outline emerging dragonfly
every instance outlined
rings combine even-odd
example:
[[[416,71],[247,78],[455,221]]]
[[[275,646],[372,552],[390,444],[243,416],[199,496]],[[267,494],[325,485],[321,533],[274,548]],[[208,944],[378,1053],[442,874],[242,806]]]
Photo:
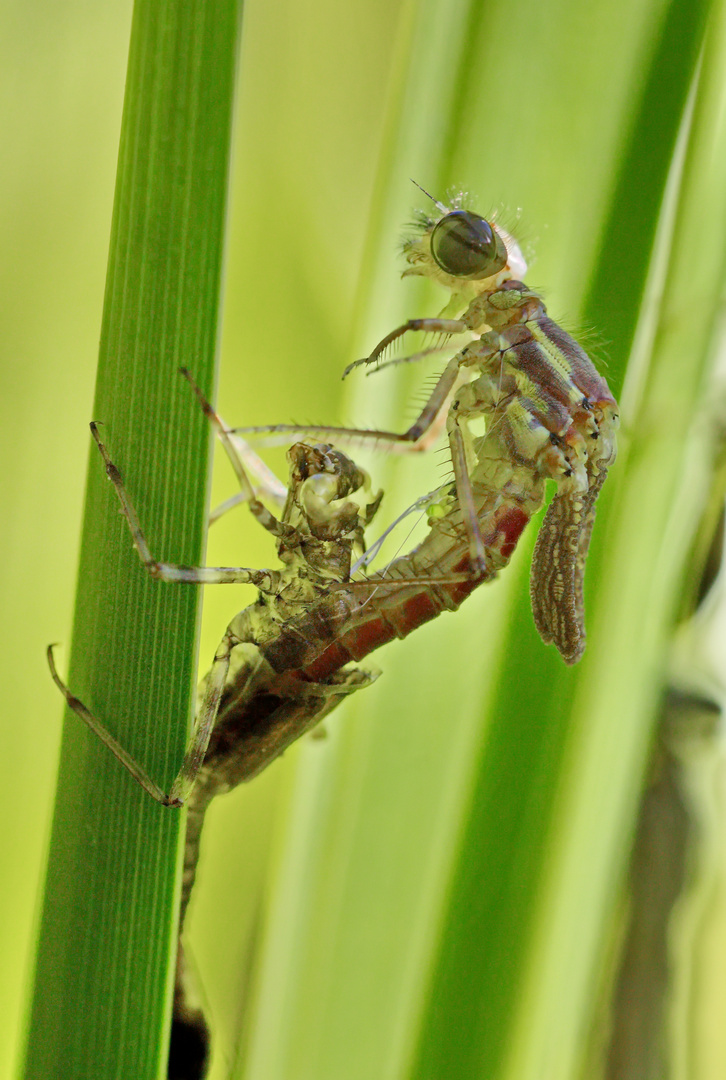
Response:
[[[547,477],[558,485],[534,552],[531,601],[542,638],[554,641],[567,663],[577,661],[584,647],[582,580],[596,497],[615,454],[616,405],[605,384],[578,345],[547,317],[541,299],[511,276],[526,269],[517,245],[501,230],[472,213],[440,206],[441,218],[425,222],[420,236],[405,248],[411,273],[429,273],[452,288],[452,311],[468,305],[460,319],[416,320],[388,336],[366,362],[376,361],[386,346],[409,329],[481,333],[450,361],[417,423],[404,434],[323,428],[313,430],[418,446],[445,418],[454,460],[454,481],[428,496],[429,532],[421,544],[374,575],[351,578],[351,552],[363,549],[363,528],[373,519],[381,497],[371,495],[367,475],[338,450],[298,444],[292,448],[290,489],[280,521],[258,501],[244,466],[252,456],[196,391],[237,473],[242,495],[261,524],[278,538],[283,571],[177,567],[154,560],[122,480],[95,428],[94,433],[144,565],[159,580],[200,583],[251,582],[260,588],[260,600],[235,617],[228,628],[201,689],[201,703],[180,772],[169,793],[163,792],[62,682],[48,653],[53,677],[69,703],[154,798],[166,805],[189,804],[182,903],[182,923],[194,880],[203,816],[211,798],[254,776],[354,690],[372,683],[374,675],[352,665],[395,637],[403,637],[444,610],[455,610],[480,583],[492,579],[507,563],[527,522],[543,505]],[[174,1009],[175,1025],[169,1076],[203,1076],[208,1037],[203,1017],[188,995],[180,946]],[[476,436],[468,422],[481,414],[486,418],[486,433]]]
[[[239,431],[321,434],[334,439],[369,439],[379,444],[415,450],[427,449],[445,423],[450,446],[455,482],[453,496],[463,520],[470,555],[468,572],[477,580],[489,570],[486,540],[475,490],[478,469],[488,470],[489,449],[495,439],[509,463],[526,469],[535,487],[547,478],[558,484],[538,537],[531,572],[531,595],[534,620],[543,641],[554,643],[567,663],[576,663],[585,648],[583,580],[597,497],[616,454],[617,404],[605,381],[577,342],[548,316],[542,298],[521,280],[527,265],[515,240],[497,224],[461,207],[461,195],[449,207],[433,199],[439,215],[421,217],[417,235],[404,243],[403,252],[409,265],[403,274],[427,276],[451,291],[451,299],[439,317],[412,319],[386,336],[368,357],[349,365],[344,375],[360,365],[377,364],[389,346],[409,331],[434,332],[444,338],[466,334],[470,341],[450,359],[418,417],[405,433],[332,427],[276,425]],[[472,435],[472,422],[484,418],[487,432],[481,439]],[[406,363],[441,349],[436,348],[391,362]]]

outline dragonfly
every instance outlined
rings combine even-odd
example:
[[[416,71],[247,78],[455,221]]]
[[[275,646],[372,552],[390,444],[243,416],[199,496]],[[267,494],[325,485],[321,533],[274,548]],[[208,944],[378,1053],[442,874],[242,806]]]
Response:
[[[499,224],[463,207],[464,195],[457,195],[448,206],[427,194],[436,207],[437,215],[419,214],[414,235],[404,241],[405,275],[428,277],[450,291],[450,300],[438,317],[412,318],[384,337],[369,356],[346,367],[344,377],[360,366],[380,367],[415,361],[440,350],[454,337],[464,335],[467,342],[449,360],[414,423],[404,432],[324,426],[273,425],[235,429],[238,433],[315,435],[340,440],[370,441],[381,447],[417,451],[429,448],[445,427],[454,471],[454,499],[462,516],[469,552],[469,574],[478,581],[488,573],[487,541],[475,488],[480,470],[489,471],[490,445],[499,446],[510,464],[524,467],[535,486],[549,479],[557,485],[537,538],[531,567],[530,590],[534,622],[544,642],[554,644],[567,664],[577,663],[585,650],[584,573],[595,516],[595,504],[617,452],[618,405],[607,384],[581,346],[549,316],[542,297],[522,281],[528,267],[517,241]],[[382,363],[386,350],[409,332],[434,333],[440,339],[434,348]],[[473,433],[482,418],[487,428],[483,439]]]
[[[255,776],[353,692],[372,683],[377,673],[355,666],[383,644],[406,636],[444,611],[454,611],[481,584],[494,578],[508,563],[527,524],[544,504],[547,479],[558,485],[534,549],[531,594],[535,621],[544,641],[553,641],[568,664],[580,658],[585,642],[582,582],[596,498],[615,455],[616,404],[582,349],[547,317],[542,300],[511,274],[526,269],[515,241],[483,217],[439,205],[442,218],[427,220],[406,250],[411,273],[431,273],[431,263],[447,257],[450,279],[456,257],[481,258],[472,248],[490,248],[488,272],[458,284],[458,303],[468,305],[461,319],[414,320],[390,334],[363,363],[377,363],[390,343],[410,330],[471,334],[473,339],[448,363],[417,423],[406,434],[345,428],[273,426],[254,431],[303,432],[420,446],[444,420],[449,434],[455,476],[418,503],[426,508],[429,530],[422,542],[375,573],[365,573],[364,532],[381,504],[366,473],[332,445],[292,446],[290,484],[280,520],[265,508],[246,472],[255,457],[236,429],[227,428],[186,373],[238,476],[241,497],[263,527],[277,537],[283,570],[179,567],[154,560],[121,476],[94,425],[92,431],[144,567],[160,581],[208,584],[245,581],[257,585],[261,599],[232,619],[200,690],[200,705],[181,768],[169,792],[163,791],[63,683],[48,652],[53,678],[69,704],[154,799],[166,806],[188,805],[180,933],[194,881],[204,814],[212,798]],[[210,1035],[189,983],[179,942],[170,1076],[202,1077]],[[271,483],[259,468],[270,502],[280,502],[280,485]],[[484,435],[467,421],[484,415]],[[432,243],[441,222],[447,235]],[[362,554],[353,568],[354,549]]]

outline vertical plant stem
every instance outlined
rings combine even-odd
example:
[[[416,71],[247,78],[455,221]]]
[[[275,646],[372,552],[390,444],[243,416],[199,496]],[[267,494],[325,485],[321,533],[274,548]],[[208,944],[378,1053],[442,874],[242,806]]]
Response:
[[[155,555],[169,561],[198,564],[203,554],[203,523],[210,440],[203,417],[177,367],[185,364],[208,395],[214,384],[232,110],[241,0],[137,0],[134,9],[94,413],[128,486]],[[72,713],[66,722],[30,1025],[25,1077],[151,1078],[160,1074],[166,1054],[167,1001],[172,969],[180,813],[155,805]],[[152,582],[138,560],[97,451],[92,447],[69,683],[74,690],[159,783],[168,786],[179,764],[187,730],[196,657],[197,589]]]

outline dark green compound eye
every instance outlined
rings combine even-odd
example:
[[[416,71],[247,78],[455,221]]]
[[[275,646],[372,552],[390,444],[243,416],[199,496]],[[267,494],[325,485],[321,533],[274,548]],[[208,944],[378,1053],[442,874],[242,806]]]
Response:
[[[485,219],[469,211],[457,210],[448,214],[437,223],[431,235],[431,251],[434,259],[441,269],[452,276],[473,279],[489,277],[503,268],[507,261],[507,253],[502,239]]]

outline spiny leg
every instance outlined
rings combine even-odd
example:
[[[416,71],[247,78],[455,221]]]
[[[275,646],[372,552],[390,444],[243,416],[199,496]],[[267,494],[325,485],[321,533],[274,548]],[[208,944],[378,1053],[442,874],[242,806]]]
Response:
[[[487,433],[491,435],[491,428],[496,422],[494,417],[499,401],[493,406],[480,400],[474,384],[469,383],[460,389],[447,417],[447,428],[454,475],[456,495],[469,547],[472,574],[484,577],[489,571],[483,539],[472,486],[467,455],[467,442],[463,427],[471,415],[478,416],[487,415]],[[474,346],[478,354],[488,347],[481,338]],[[459,357],[460,362],[466,358],[472,347],[463,350]]]
[[[366,377],[372,376],[377,374],[392,367],[417,363],[431,355],[435,355],[450,349],[450,344],[447,336],[445,336],[441,343],[436,345],[431,346],[414,353],[392,358],[388,360],[379,362],[373,369],[366,372]],[[364,363],[367,361],[359,361],[355,363]]]
[[[93,437],[105,462],[107,476],[113,483],[140,559],[152,577],[161,581],[200,584],[243,583],[254,584],[263,591],[276,592],[280,574],[274,571],[234,567],[189,567],[158,561],[152,556],[133,504],[125,488],[120,474],[98,432],[97,424],[93,421],[90,426]],[[264,515],[255,515],[271,531],[276,531],[280,523],[263,507]],[[265,515],[271,519],[268,525]]]
[[[315,435],[332,438],[341,437],[347,441],[390,443],[393,447],[407,445],[412,450],[422,449],[425,436],[435,425],[450,393],[456,385],[460,368],[460,354],[456,354],[449,362],[436,383],[432,392],[416,420],[406,432],[400,433],[375,429],[363,429],[317,425],[300,425],[286,424],[236,428],[231,430],[245,434],[297,436]]]
[[[470,328],[466,322],[459,319],[420,318],[409,320],[391,332],[377,345],[369,356],[355,361],[348,365],[344,371],[343,378],[347,377],[355,368],[376,363],[390,345],[410,331],[436,332],[449,335],[466,333]]]

